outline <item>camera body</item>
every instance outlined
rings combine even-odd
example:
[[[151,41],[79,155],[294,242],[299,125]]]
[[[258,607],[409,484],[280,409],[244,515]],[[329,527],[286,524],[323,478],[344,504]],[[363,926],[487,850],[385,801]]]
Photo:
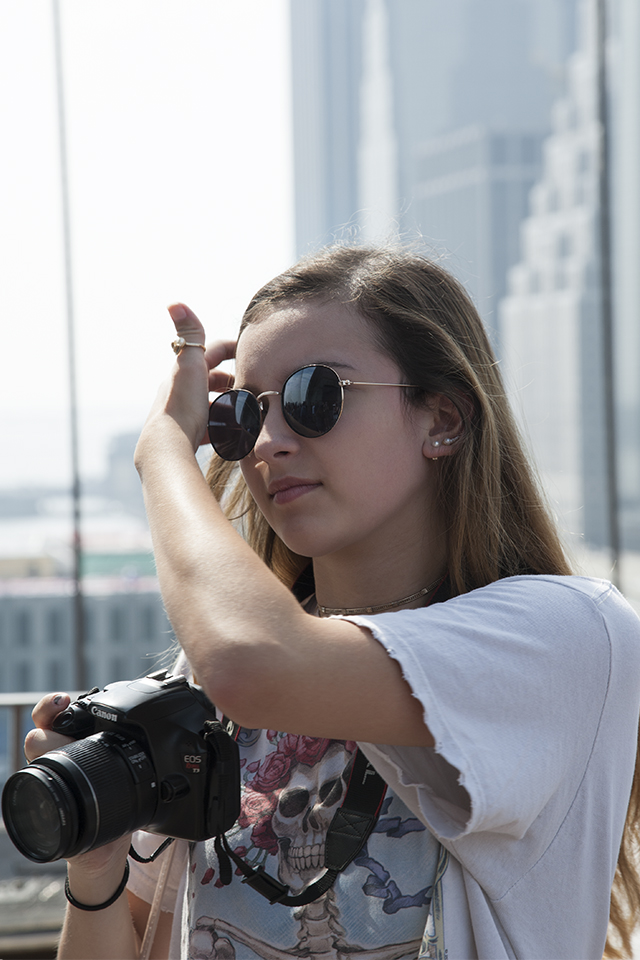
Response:
[[[238,817],[240,805],[240,771],[237,745],[217,720],[215,709],[200,688],[183,678],[160,671],[142,679],[117,682],[83,696],[55,718],[53,729],[75,740],[44,755],[8,778],[2,797],[3,816],[11,840],[25,856],[38,862],[45,862],[85,852],[140,828],[164,835],[196,841],[207,839],[229,829]]]

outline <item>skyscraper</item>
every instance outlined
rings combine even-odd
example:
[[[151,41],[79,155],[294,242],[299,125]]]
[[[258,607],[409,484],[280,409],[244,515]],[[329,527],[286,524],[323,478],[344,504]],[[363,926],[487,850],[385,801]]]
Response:
[[[332,0],[292,0],[295,88],[312,90],[314,99],[299,95],[295,107],[296,201],[299,210],[313,210],[315,218],[297,219],[297,247],[301,253],[331,239],[347,223],[360,228],[362,237],[389,232],[420,239],[427,251],[442,254],[474,298],[517,389],[515,398],[566,528],[598,546],[607,542],[600,330],[599,266],[595,242],[597,199],[595,84],[592,35],[584,18],[596,0],[358,0],[344,4]],[[611,36],[613,259],[621,522],[623,546],[640,550],[640,270],[640,30],[639,0],[608,0]],[[316,53],[333,29],[342,38],[321,61]],[[325,193],[343,197],[340,210],[323,203]],[[315,30],[310,20],[323,14],[323,32]],[[324,138],[320,124],[332,122],[331,138]],[[577,22],[579,8],[583,8],[578,50]],[[348,135],[340,135],[348,106]],[[384,106],[376,117],[376,101]]]
[[[432,138],[416,149],[413,213],[435,255],[444,255],[446,264],[465,285],[476,304],[497,349],[501,349],[497,310],[498,302],[505,295],[507,273],[518,257],[520,223],[527,213],[529,193],[541,170],[542,134],[536,129],[510,130],[475,124]]]
[[[359,89],[361,74],[363,0],[291,0],[292,74],[294,125],[295,222],[297,251],[301,254],[330,240],[333,233],[353,218],[358,208],[357,160],[360,123]]]
[[[614,265],[616,337],[619,461],[622,543],[629,548],[640,551],[640,270],[638,266],[640,255],[640,103],[640,4],[635,0],[618,0],[618,22],[614,22],[613,101],[614,140],[612,165],[614,225]]]
[[[586,535],[590,542],[604,546],[607,541],[604,449],[603,388],[598,244],[597,240],[599,127],[597,109],[595,3],[583,4],[579,51],[570,59],[567,94],[553,108],[553,133],[544,144],[544,171],[532,194],[531,210],[522,227],[522,257],[509,276],[509,292],[501,307],[504,357],[512,385],[516,408],[520,408],[547,486],[559,508],[568,532]]]
[[[565,530],[600,548],[609,545],[604,399],[599,240],[598,152],[600,132],[597,103],[596,1],[580,0],[580,47],[569,63],[567,93],[554,107],[554,131],[544,145],[544,171],[532,194],[530,213],[523,225],[520,263],[510,273],[508,294],[501,307],[505,366],[510,372],[516,406],[520,408],[539,465],[558,508]],[[637,260],[640,249],[640,187],[637,174],[640,164],[640,13],[637,3],[621,0],[609,22],[612,31],[609,47],[619,55],[610,59],[612,103],[612,211],[614,246],[614,350],[621,541],[626,549],[640,550],[640,285]]]
[[[364,238],[399,233],[410,238],[423,237],[427,248],[451,254],[449,265],[468,286],[488,324],[495,327],[496,303],[504,291],[504,274],[518,258],[517,225],[526,211],[525,196],[540,169],[538,144],[549,129],[550,106],[558,92],[564,59],[573,46],[573,0],[398,0],[291,0],[292,26],[297,249],[300,254],[343,233],[346,225],[357,227]],[[460,174],[461,142],[473,141],[466,173],[480,182],[470,204],[446,171]]]

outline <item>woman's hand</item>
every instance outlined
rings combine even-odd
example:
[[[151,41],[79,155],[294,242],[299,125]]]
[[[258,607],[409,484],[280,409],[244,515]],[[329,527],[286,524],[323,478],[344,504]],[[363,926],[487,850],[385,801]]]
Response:
[[[136,927],[130,910],[128,897],[123,894],[108,907],[95,911],[86,911],[68,905],[57,955],[62,960],[77,960],[81,958],[137,958],[146,920],[147,905],[138,900],[138,911],[143,917],[140,927]],[[81,904],[99,906],[108,901],[118,889],[123,878],[131,840],[130,834],[83,854],[68,859],[68,884],[71,893]],[[29,762],[72,741],[51,729],[52,722],[69,705],[70,699],[67,694],[50,694],[38,702],[32,714],[36,729],[29,731],[25,740],[25,753]],[[168,957],[168,925],[165,920],[163,948],[152,956]]]
[[[209,401],[209,392],[221,392],[233,385],[233,375],[217,369],[222,362],[235,356],[235,341],[217,341],[210,344],[205,351],[193,346],[185,346],[177,357],[171,376],[161,387],[143,430],[136,460],[144,455],[144,444],[155,427],[159,426],[165,417],[171,418],[181,429],[189,440],[194,451],[202,444],[208,443],[207,428]],[[197,317],[185,304],[177,303],[168,308],[175,325],[176,334],[190,344],[205,344],[205,331]]]
[[[44,754],[72,742],[72,739],[56,732],[51,729],[54,719],[71,703],[68,694],[50,694],[41,699],[31,714],[36,728],[28,732],[25,739],[25,756],[31,762]],[[106,873],[106,887],[116,889],[122,875],[131,840],[131,836],[126,836],[96,849],[69,859],[76,872],[86,873],[87,878],[101,880]],[[73,891],[79,890],[78,899],[84,900],[82,893],[83,887],[78,884]],[[110,874],[117,878],[113,884]],[[101,902],[99,897],[94,902]]]
[[[35,727],[26,734],[24,749],[27,760],[31,762],[45,753],[71,742],[70,738],[55,732],[51,728],[56,716],[67,708],[70,702],[69,694],[50,694],[39,701],[32,711],[32,717]]]

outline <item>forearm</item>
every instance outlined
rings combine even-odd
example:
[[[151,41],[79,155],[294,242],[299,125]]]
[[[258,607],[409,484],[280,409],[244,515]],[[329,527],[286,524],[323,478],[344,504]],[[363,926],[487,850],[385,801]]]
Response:
[[[139,939],[134,926],[126,894],[124,893],[110,906],[100,911],[84,911],[69,904],[62,930],[58,955],[59,960],[136,960],[139,954]],[[79,872],[70,862],[68,870],[70,890],[77,899],[88,904],[105,902],[116,889],[121,878],[112,871],[105,871],[102,875],[88,878],[85,872]]]
[[[180,428],[170,417],[162,416],[145,428],[138,447],[137,462],[141,477],[162,595],[169,618],[199,681],[218,705],[223,708],[227,691],[237,683],[242,671],[245,684],[247,663],[256,666],[256,659],[274,654],[288,631],[288,626],[303,615],[289,591],[281,584],[237,533],[225,517],[203,478],[189,442]]]
[[[216,342],[203,351],[189,347],[179,355],[170,379],[162,386],[140,438],[135,459],[142,481],[163,599],[176,636],[187,655],[197,679],[218,710],[247,729],[275,729],[315,737],[430,746],[433,741],[424,724],[422,709],[397,665],[367,628],[340,618],[309,617],[288,590],[235,531],[210,492],[194,456],[208,423],[208,393],[227,390],[232,380],[217,367],[236,353],[233,342]],[[281,443],[294,454],[299,442],[275,412],[274,434],[265,436],[264,455],[255,447],[256,462],[244,465],[245,473],[253,467],[258,500],[264,492],[265,513],[269,514],[268,485],[284,466],[270,463]],[[204,342],[204,330],[194,314],[181,304],[171,308],[178,335],[197,346]],[[314,519],[299,543],[306,555],[336,554],[336,540],[311,540]],[[361,601],[376,595],[375,583],[380,581],[375,554],[368,558],[360,548],[362,580],[370,567],[375,578]],[[349,573],[353,552],[346,541],[333,578]],[[340,482],[335,491],[319,495],[318,503],[340,505]],[[277,382],[282,375],[271,372],[265,383]],[[353,583],[357,597],[364,585]],[[296,505],[301,514],[309,500]],[[273,515],[278,529],[280,510]],[[383,703],[385,711],[371,707]]]

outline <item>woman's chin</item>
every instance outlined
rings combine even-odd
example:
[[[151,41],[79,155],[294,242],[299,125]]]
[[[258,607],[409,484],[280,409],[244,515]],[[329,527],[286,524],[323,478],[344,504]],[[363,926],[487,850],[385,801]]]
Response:
[[[276,532],[285,545],[294,553],[304,557],[317,558],[338,552],[346,546],[344,535],[332,535],[326,527],[322,530],[300,529],[277,529]]]

